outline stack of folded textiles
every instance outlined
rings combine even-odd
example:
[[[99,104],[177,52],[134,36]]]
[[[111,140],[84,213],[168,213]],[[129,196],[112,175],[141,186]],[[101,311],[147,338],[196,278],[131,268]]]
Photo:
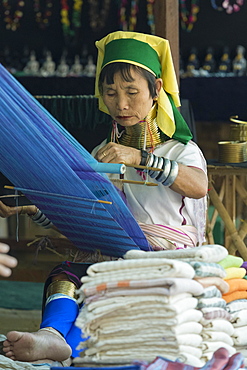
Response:
[[[227,303],[226,308],[232,317],[231,322],[234,328],[233,332],[232,337],[236,351],[241,353],[245,358],[245,367],[247,364],[247,295],[246,262],[243,262],[242,258],[235,256],[229,256],[224,260],[222,261],[221,265],[225,268],[226,276],[225,281],[229,284],[229,289],[227,293],[223,295],[223,297]]]
[[[226,308],[226,302],[222,299],[222,295],[226,293],[229,288],[228,284],[224,281],[226,274],[225,270],[219,263],[223,260],[228,257],[228,252],[225,247],[218,245],[205,245],[205,246],[189,249],[185,249],[169,251],[155,252],[160,256],[186,262],[194,269],[195,273],[194,279],[204,287],[204,292],[198,297],[198,302],[197,309],[202,313],[202,317],[200,321],[202,328],[201,336],[202,338],[200,346],[202,353],[200,360],[204,364],[212,358],[214,352],[218,349],[222,347],[226,348],[231,356],[236,352],[233,343],[232,336],[234,329],[230,321],[231,315]],[[151,258],[157,255],[150,252],[141,252],[145,258]],[[134,250],[126,253],[127,258],[138,256]]]
[[[84,303],[75,325],[81,328],[84,337],[89,339],[81,343],[82,352],[80,357],[73,360],[76,365],[85,364],[123,364],[127,365],[137,360],[152,361],[159,355],[173,361],[177,360],[181,362],[199,367],[203,364],[200,360],[202,352],[200,348],[202,340],[201,334],[202,326],[199,322],[203,314],[197,309],[198,299],[194,297],[201,295],[204,289],[202,285],[193,279],[195,275],[195,269],[186,262],[172,259],[163,258],[160,252],[151,252],[153,258],[143,258],[141,250],[133,260],[130,254],[126,260],[101,262],[90,266],[87,271],[87,276],[82,278],[83,285],[80,289],[79,294]]]

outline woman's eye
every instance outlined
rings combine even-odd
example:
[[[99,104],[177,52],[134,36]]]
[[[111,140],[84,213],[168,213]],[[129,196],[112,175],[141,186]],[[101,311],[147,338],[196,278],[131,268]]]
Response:
[[[129,92],[129,95],[136,95],[138,93],[136,92]]]

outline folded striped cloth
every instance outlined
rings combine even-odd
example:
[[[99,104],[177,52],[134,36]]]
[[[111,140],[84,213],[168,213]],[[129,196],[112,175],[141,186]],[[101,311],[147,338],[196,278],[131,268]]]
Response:
[[[247,300],[245,299],[239,299],[234,301],[233,301],[227,304],[226,309],[228,312],[232,314],[233,313],[242,310],[247,309]]]
[[[225,270],[219,265],[216,263],[211,263],[195,261],[189,261],[188,264],[189,264],[194,268],[195,272],[195,277],[216,277],[225,278],[226,274]]]
[[[125,255],[124,254],[124,259],[153,258],[163,258],[188,260],[192,260],[204,262],[212,262],[216,263],[224,259],[228,254],[228,252],[226,248],[220,245],[214,244],[210,245],[205,245],[198,247],[187,249],[169,250],[152,252],[148,252],[132,250],[127,251]]]
[[[160,294],[173,295],[185,292],[191,293],[192,295],[197,296],[203,293],[204,290],[202,285],[198,282],[194,280],[185,278],[158,278],[160,279],[155,279],[129,280],[113,281],[102,283],[97,284],[99,285],[93,285],[94,280],[83,284],[79,291],[80,295],[82,293],[86,297],[91,296],[102,293],[106,297],[117,295],[129,295],[137,293],[141,295],[143,294],[142,289],[145,294],[154,294]],[[155,292],[155,287],[161,289]]]
[[[219,307],[212,307],[210,308],[202,308],[201,310],[203,314],[203,316],[200,322],[201,322],[203,326],[209,322],[209,321],[217,319],[224,319],[228,321],[232,320],[231,319],[231,314],[225,309],[223,309]]]
[[[196,247],[198,240],[198,233],[197,229],[193,226],[186,225],[182,225],[179,227],[173,227],[165,225],[153,224],[145,224],[139,222],[139,226],[140,226],[150,244],[153,246],[154,250],[162,250],[171,249],[171,248],[167,242],[167,241],[175,247],[173,249],[175,249],[178,243],[190,248]]]
[[[200,298],[198,299],[198,303],[197,308],[200,309],[208,307],[208,308],[213,307],[220,307],[225,309],[226,308],[226,304],[225,300],[221,298],[216,297],[214,298]]]
[[[203,298],[214,298],[219,297],[217,298],[222,298],[222,294],[220,290],[214,285],[205,287],[202,294],[197,296],[198,299]]]

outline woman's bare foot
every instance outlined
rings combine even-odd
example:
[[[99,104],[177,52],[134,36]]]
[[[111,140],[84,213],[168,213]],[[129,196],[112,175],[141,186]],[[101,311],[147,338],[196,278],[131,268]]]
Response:
[[[53,329],[43,330],[42,329],[38,331],[33,333],[13,331],[10,332],[6,335],[7,339],[3,344],[3,350],[6,356],[14,360],[25,361],[29,362],[41,360],[45,359],[49,359],[55,361],[63,361],[68,359],[71,355],[71,348],[64,340],[60,335],[60,334]]]

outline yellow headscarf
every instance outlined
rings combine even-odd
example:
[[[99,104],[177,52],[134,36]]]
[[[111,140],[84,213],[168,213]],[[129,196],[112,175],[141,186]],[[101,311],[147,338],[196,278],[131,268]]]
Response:
[[[137,65],[151,72],[163,80],[163,89],[160,91],[157,103],[158,104],[157,115],[157,123],[162,132],[164,132],[167,136],[172,137],[176,129],[172,106],[166,93],[170,94],[174,102],[176,107],[180,106],[179,91],[176,76],[169,44],[168,40],[162,38],[157,36],[140,33],[117,31],[110,34],[98,41],[96,41],[96,46],[98,49],[98,56],[96,72],[95,89],[95,95],[99,100],[99,109],[109,115],[109,112],[103,101],[98,88],[99,76],[101,71],[105,65],[115,62],[124,62]],[[131,59],[128,53],[125,54],[122,47],[124,43],[123,40],[126,40],[126,45],[128,45],[128,40],[136,40],[143,43],[145,53],[142,57],[141,48],[131,48]],[[160,75],[157,75],[156,67],[154,70],[152,63],[148,63],[147,55],[150,55],[150,60],[157,55],[157,59],[160,64]],[[111,42],[111,52],[114,44],[114,53],[108,53],[106,60],[104,62],[107,46]],[[112,43],[112,42],[117,40],[121,40],[121,45],[117,42]],[[137,58],[132,58],[134,53]],[[156,54],[154,56],[154,50]]]

